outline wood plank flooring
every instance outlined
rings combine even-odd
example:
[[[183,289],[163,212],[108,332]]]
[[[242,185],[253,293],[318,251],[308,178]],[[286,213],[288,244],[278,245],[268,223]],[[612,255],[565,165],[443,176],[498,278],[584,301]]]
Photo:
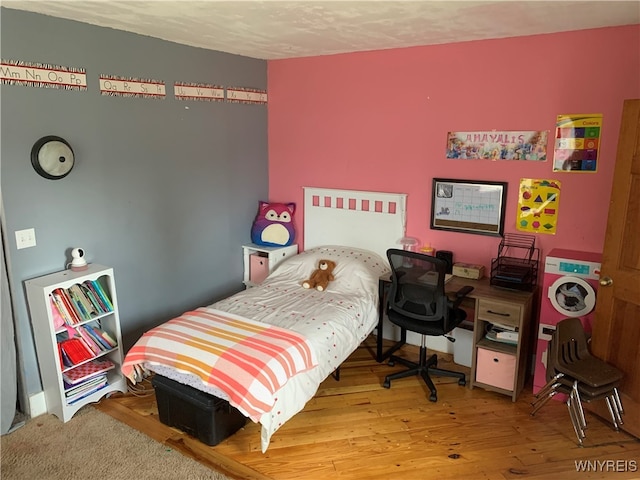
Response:
[[[434,377],[438,391],[438,403],[429,402],[427,386],[416,376],[392,382],[391,390],[381,387],[384,376],[405,367],[379,364],[372,358],[376,340],[372,336],[342,365],[340,382],[329,376],[306,407],[276,432],[266,453],[260,452],[260,426],[251,422],[244,428],[215,447],[210,447],[180,431],[162,424],[159,420],[154,396],[117,395],[103,401],[95,407],[159,441],[233,478],[262,480],[313,479],[365,479],[370,480],[407,479],[506,479],[523,478],[541,480],[603,478],[640,479],[640,441],[624,432],[615,432],[606,421],[586,411],[588,427],[584,446],[578,447],[565,403],[552,400],[532,418],[530,403],[533,399],[530,385],[526,387],[516,403],[502,394],[459,386],[455,379]],[[449,356],[440,354],[439,366],[468,373],[469,369],[452,363]],[[417,358],[417,347],[405,346],[400,353],[410,358]]]

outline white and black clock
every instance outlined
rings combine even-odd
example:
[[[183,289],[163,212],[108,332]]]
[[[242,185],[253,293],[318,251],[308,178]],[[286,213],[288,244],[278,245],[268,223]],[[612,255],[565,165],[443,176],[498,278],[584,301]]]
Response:
[[[68,175],[73,168],[75,159],[73,150],[68,142],[62,138],[57,136],[45,136],[36,141],[31,150],[31,160],[33,167],[38,174],[45,178],[54,180],[61,179]]]

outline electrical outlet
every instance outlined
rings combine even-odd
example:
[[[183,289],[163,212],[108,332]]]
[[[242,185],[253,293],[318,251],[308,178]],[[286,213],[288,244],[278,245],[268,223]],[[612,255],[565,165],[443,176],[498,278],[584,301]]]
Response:
[[[31,228],[29,229],[21,230],[15,232],[17,249],[29,248],[30,247],[35,247],[36,245],[35,228]]]

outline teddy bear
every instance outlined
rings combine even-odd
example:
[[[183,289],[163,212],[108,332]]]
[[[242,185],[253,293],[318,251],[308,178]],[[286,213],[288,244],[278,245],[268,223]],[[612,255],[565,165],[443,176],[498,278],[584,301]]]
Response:
[[[329,260],[321,259],[318,263],[318,267],[311,275],[309,279],[304,281],[302,285],[305,289],[315,288],[319,291],[324,291],[327,287],[330,281],[336,279],[332,273],[336,266],[336,262]]]

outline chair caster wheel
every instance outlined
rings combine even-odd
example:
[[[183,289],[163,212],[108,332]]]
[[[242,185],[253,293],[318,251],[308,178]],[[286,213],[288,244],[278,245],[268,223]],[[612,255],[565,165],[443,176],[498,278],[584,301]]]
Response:
[[[392,368],[395,364],[396,363],[392,360],[389,360],[387,364],[388,366],[392,366]]]
[[[433,402],[437,402],[437,394],[433,393],[432,393],[429,398],[430,401]]]
[[[389,389],[391,385],[390,380],[385,379],[383,383],[383,387],[387,389]]]
[[[463,386],[467,385],[466,384],[466,380],[465,379],[461,379],[458,381],[458,385]]]

